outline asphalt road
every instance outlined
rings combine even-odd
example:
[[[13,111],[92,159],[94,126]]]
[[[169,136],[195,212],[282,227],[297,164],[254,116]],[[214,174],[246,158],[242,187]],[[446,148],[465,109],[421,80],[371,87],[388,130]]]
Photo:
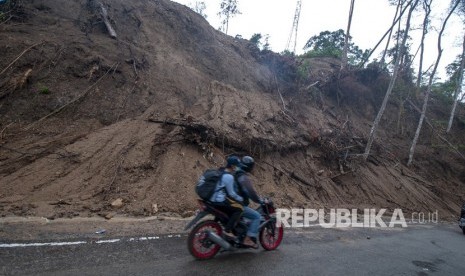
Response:
[[[269,252],[251,249],[220,253],[214,259],[205,261],[195,261],[186,250],[186,234],[143,237],[129,237],[90,239],[73,241],[86,243],[70,245],[60,245],[47,240],[35,241],[36,245],[30,243],[13,245],[14,241],[0,241],[0,275],[7,275],[219,275],[228,274],[251,275],[465,275],[465,236],[456,225],[437,224],[433,225],[410,226],[406,228],[382,229],[353,228],[335,229],[325,229],[318,227],[302,229],[285,229],[285,235],[282,245],[275,251]]]

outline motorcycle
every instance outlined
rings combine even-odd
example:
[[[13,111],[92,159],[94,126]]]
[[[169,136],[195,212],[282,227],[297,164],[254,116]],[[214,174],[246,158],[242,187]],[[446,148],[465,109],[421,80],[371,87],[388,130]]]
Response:
[[[237,238],[235,239],[223,237],[224,226],[228,222],[229,218],[226,214],[217,209],[206,201],[199,199],[198,202],[200,206],[196,216],[184,229],[187,230],[194,226],[188,237],[188,249],[191,255],[200,260],[213,258],[219,252],[221,248],[225,251],[230,251],[241,248],[251,248],[243,244],[247,231],[250,220],[242,217],[233,231]],[[259,229],[259,240],[262,247],[266,250],[275,250],[280,244],[283,238],[284,230],[282,225],[276,225],[275,209],[272,201],[268,199],[256,209],[261,215],[261,219]],[[199,221],[207,215],[211,215],[215,218],[201,221]]]

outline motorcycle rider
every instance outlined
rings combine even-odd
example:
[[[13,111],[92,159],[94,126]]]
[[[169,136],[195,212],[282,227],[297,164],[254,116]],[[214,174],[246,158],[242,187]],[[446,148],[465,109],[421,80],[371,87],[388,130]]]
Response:
[[[244,199],[243,203],[244,205],[244,210],[242,215],[246,218],[251,219],[251,222],[248,229],[247,236],[243,242],[248,245],[253,244],[251,247],[256,249],[258,248],[257,239],[261,216],[259,212],[252,208],[248,207],[250,200],[254,201],[254,202],[259,204],[263,204],[263,200],[257,193],[253,186],[252,182],[247,174],[253,170],[255,162],[253,158],[249,156],[244,156],[241,161],[241,169],[237,171],[235,175],[236,181],[238,183],[239,193]]]
[[[214,193],[209,200],[216,208],[225,213],[229,216],[229,221],[225,226],[225,230],[224,235],[230,238],[236,238],[232,231],[238,222],[243,212],[243,197],[237,194],[235,190],[235,182],[233,174],[239,167],[240,163],[240,159],[236,156],[231,156],[227,158],[226,166],[224,169],[224,173],[221,178],[221,179],[217,185]]]

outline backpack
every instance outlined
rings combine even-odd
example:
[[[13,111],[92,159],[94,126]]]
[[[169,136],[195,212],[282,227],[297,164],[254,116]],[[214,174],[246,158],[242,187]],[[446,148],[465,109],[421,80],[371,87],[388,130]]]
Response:
[[[199,197],[204,200],[210,200],[211,196],[215,193],[218,182],[220,181],[222,177],[225,172],[223,170],[217,169],[207,169],[201,176],[198,181],[196,185],[196,192]]]

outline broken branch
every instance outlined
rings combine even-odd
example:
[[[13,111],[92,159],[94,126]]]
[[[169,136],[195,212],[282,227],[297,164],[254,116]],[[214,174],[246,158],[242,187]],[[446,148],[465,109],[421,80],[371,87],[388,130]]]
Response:
[[[40,42],[40,43],[35,44],[31,46],[26,49],[14,60],[4,69],[0,72],[0,76],[1,75],[7,70],[17,61],[27,52],[36,46],[37,46],[43,43],[44,42]]]
[[[316,85],[320,82],[318,81],[316,81],[316,82],[310,85],[305,88],[307,90]]]
[[[37,123],[42,121],[51,116],[58,113],[68,106],[76,102],[82,98],[95,86],[110,72],[113,68],[114,67],[118,65],[118,63],[115,63],[110,69],[106,71],[104,75],[100,77],[97,81],[88,87],[83,93],[73,100],[64,105],[45,116],[34,122],[24,128],[24,130],[28,130],[31,126]]]
[[[301,177],[297,175],[293,172],[286,170],[284,171],[269,163],[270,162],[263,161],[263,163],[268,165],[272,167],[272,168],[293,179],[307,186],[316,187],[316,186],[310,183]]]

